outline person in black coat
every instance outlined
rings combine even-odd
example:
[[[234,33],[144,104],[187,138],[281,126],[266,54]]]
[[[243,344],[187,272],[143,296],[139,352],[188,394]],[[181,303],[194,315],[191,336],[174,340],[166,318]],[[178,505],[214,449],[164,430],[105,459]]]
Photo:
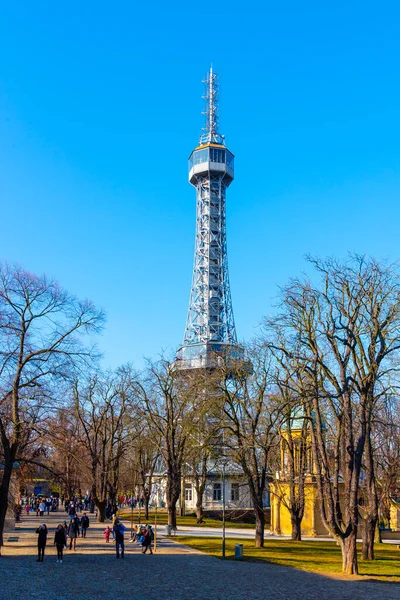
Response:
[[[149,526],[147,526],[145,530],[142,542],[142,554],[146,554],[148,549],[150,552],[150,554],[153,554],[151,546],[152,539],[151,534],[151,530]]]
[[[79,525],[79,521],[77,517],[73,517],[71,521],[70,522],[68,529],[68,535],[70,539],[70,550],[71,550],[73,546],[74,552],[76,549],[76,540],[79,535],[80,531]]]
[[[59,524],[56,530],[54,540],[54,545],[56,546],[57,550],[57,563],[62,563],[63,557],[63,551],[64,547],[66,548],[67,543],[65,530],[63,526]]]
[[[86,531],[88,527],[89,529],[89,518],[86,513],[85,511],[81,519],[81,527],[82,537],[85,538],[86,536]]]
[[[38,557],[37,562],[43,562],[44,554],[47,541],[47,534],[48,532],[47,527],[44,523],[35,531],[38,535]]]

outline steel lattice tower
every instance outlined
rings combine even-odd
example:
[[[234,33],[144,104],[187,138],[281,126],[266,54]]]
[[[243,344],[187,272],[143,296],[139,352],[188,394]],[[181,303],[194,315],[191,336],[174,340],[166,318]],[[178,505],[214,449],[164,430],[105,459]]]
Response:
[[[229,281],[226,234],[226,190],[234,178],[234,155],[225,147],[225,139],[219,132],[218,77],[211,67],[205,80],[206,92],[203,97],[206,101],[205,122],[198,146],[194,149],[189,158],[189,181],[196,189],[196,235],[193,274],[188,314],[183,346],[178,350],[176,363],[179,368],[200,368],[215,366],[215,355],[242,357],[242,352],[237,342]]]

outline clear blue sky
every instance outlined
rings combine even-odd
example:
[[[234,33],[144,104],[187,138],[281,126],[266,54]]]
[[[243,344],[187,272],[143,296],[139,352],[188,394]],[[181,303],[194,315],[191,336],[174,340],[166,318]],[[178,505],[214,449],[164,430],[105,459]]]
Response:
[[[89,298],[106,310],[109,321],[100,342],[107,366],[132,361],[140,367],[143,356],[155,356],[162,348],[172,352],[182,340],[190,289],[195,229],[195,191],[187,182],[187,157],[197,142],[202,124],[202,80],[211,62],[221,78],[221,125],[228,145],[236,157],[236,178],[228,192],[228,249],[233,302],[239,338],[250,339],[261,317],[274,311],[278,286],[306,268],[304,254],[344,256],[349,250],[398,260],[400,253],[400,69],[399,2],[361,0],[254,2],[92,2],[22,2],[3,3],[0,30],[0,258],[20,263],[32,271],[55,276],[70,292]]]

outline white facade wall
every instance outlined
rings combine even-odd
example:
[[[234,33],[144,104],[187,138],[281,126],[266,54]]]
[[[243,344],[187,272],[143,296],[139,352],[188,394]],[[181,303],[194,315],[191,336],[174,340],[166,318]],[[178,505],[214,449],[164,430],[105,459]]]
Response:
[[[233,476],[227,474],[225,478],[225,507],[227,510],[244,509],[253,509],[249,488],[243,477]],[[223,483],[222,479],[211,475],[207,480],[206,486],[203,498],[203,508],[205,511],[210,510],[222,510],[223,502]],[[166,476],[159,476],[154,478],[155,483],[152,493],[152,504],[157,503],[158,507],[166,506],[166,497],[165,493],[166,481]],[[194,483],[190,477],[186,477],[182,484],[185,488],[185,506],[186,512],[195,512],[197,496]],[[264,495],[264,507],[270,507],[268,488]]]

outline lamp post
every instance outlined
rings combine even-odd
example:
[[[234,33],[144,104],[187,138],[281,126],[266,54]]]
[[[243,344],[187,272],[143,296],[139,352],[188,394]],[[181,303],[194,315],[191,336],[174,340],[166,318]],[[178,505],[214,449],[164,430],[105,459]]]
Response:
[[[158,487],[156,483],[155,487],[155,491],[154,495],[155,501],[155,514],[154,533],[154,551],[156,554],[157,550],[157,520],[158,500]]]
[[[223,480],[222,490],[223,496],[223,506],[222,504],[223,520],[222,541],[222,558],[225,559],[225,475],[226,463],[224,460],[222,472],[223,476],[222,478]]]
[[[131,495],[131,540],[129,541],[133,541],[133,521],[134,517],[133,510],[134,510],[133,503],[133,499]]]
[[[228,463],[228,457],[223,457],[221,461],[222,467],[222,522],[223,520],[222,527],[222,559],[225,559],[226,553],[226,531],[225,520],[226,500],[225,496],[226,478],[226,466]]]

